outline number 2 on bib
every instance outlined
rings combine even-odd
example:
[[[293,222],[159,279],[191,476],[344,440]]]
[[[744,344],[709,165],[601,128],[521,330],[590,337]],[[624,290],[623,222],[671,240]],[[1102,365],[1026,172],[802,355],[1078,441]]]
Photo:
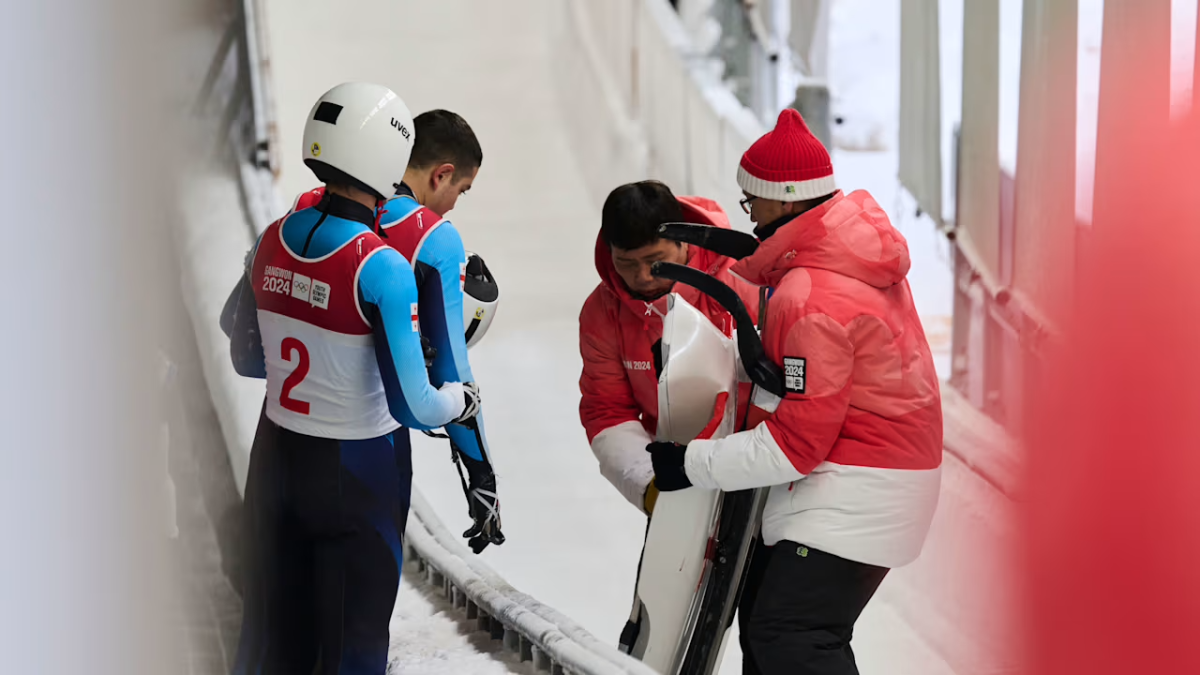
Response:
[[[310,357],[306,346],[299,340],[292,337],[284,338],[281,345],[282,358],[290,363],[292,351],[298,355],[298,365],[284,381],[280,395],[280,403],[283,408],[301,415],[308,415],[310,411],[310,403],[291,398],[289,393],[305,379],[309,371],[310,365]]]

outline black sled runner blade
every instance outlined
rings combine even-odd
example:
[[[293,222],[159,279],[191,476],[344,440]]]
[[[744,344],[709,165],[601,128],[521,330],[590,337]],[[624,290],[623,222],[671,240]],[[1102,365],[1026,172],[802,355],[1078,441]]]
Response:
[[[720,517],[712,561],[698,606],[694,609],[694,621],[691,636],[682,649],[682,659],[677,672],[681,675],[710,675],[719,669],[725,633],[731,624],[739,602],[762,512],[769,490],[763,488],[725,493],[722,500]]]
[[[692,244],[730,258],[740,260],[753,254],[760,244],[754,236],[738,231],[710,226],[688,223],[662,223],[658,229],[660,237],[670,240]]]

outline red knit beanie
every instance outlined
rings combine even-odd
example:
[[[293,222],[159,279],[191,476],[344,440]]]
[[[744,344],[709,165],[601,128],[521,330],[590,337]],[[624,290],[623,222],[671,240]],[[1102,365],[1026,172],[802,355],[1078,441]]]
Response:
[[[828,195],[837,191],[829,152],[808,128],[802,117],[795,109],[787,108],[779,115],[776,127],[756,141],[742,156],[737,178],[739,186],[747,193],[756,197],[787,202],[806,200]]]

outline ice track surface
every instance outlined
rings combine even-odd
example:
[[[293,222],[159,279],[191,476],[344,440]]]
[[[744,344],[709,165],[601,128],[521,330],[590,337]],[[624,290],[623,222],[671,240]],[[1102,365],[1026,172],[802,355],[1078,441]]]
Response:
[[[451,215],[468,248],[484,256],[502,287],[502,307],[486,340],[472,351],[472,364],[484,396],[488,437],[498,474],[506,545],[487,549],[483,557],[514,586],[563,612],[599,637],[614,643],[627,616],[645,521],[601,476],[578,421],[577,315],[584,300],[597,282],[592,251],[599,225],[599,206],[587,192],[578,166],[589,158],[575,156],[554,87],[548,24],[552,0],[512,0],[502,3],[449,0],[415,3],[370,0],[333,4],[316,0],[264,0],[267,38],[283,162],[280,186],[286,201],[316,182],[299,160],[302,126],[313,100],[334,84],[348,80],[379,81],[397,90],[414,113],[442,107],[464,115],[483,145],[484,163],[474,186]],[[391,670],[408,674],[524,672],[481,634],[459,635],[458,614],[444,614],[441,599],[405,582],[392,624]],[[854,644],[864,673],[939,675],[951,672],[881,593],[861,620]],[[445,443],[414,434],[415,481],[452,531],[468,527],[465,502]],[[914,262],[928,278],[913,283],[932,341],[948,331],[950,281],[934,237],[913,236],[926,222],[903,228],[915,245]],[[895,154],[888,152],[835,154],[841,185],[871,188],[890,214],[895,203]],[[863,51],[863,39],[840,40],[834,35],[835,52],[841,44],[863,62],[895,62]],[[735,634],[726,655],[723,673],[741,672]],[[885,34],[882,51],[898,43],[898,11],[893,26],[872,27]],[[839,16],[857,6],[871,0],[846,0],[835,10]],[[885,135],[894,135],[894,122],[885,123]],[[860,17],[889,14],[863,10]]]

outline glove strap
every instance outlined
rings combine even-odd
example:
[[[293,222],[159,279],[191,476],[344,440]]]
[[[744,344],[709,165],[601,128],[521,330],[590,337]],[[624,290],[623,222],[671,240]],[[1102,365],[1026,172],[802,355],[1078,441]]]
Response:
[[[460,451],[452,442],[452,460],[456,467],[465,497],[468,503],[469,513],[470,515],[471,494],[464,471],[463,462],[459,455]]]
[[[498,494],[481,488],[476,488],[472,493],[474,499],[482,504],[488,512],[488,516],[484,520],[484,522],[494,519],[498,526],[500,522],[499,510],[497,506],[498,502]],[[490,497],[492,501],[489,501],[484,497]]]

